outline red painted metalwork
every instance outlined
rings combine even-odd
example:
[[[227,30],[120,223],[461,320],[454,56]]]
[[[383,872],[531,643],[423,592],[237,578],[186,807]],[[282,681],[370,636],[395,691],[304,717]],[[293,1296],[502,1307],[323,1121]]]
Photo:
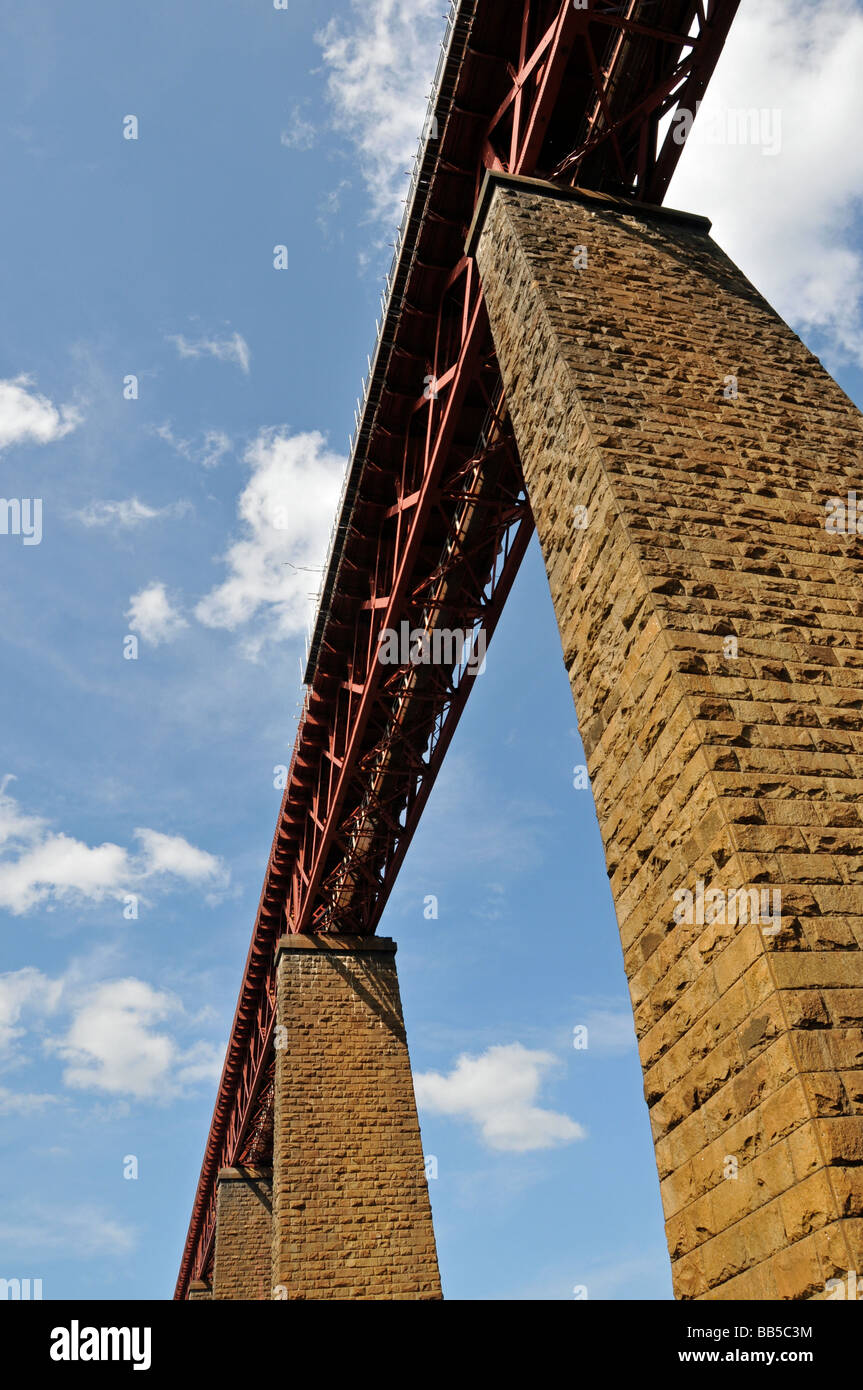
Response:
[[[420,153],[391,277],[386,310],[353,452],[306,671],[307,691],[232,1030],[175,1295],[184,1299],[191,1279],[204,1277],[212,1262],[218,1168],[266,1158],[271,1139],[276,942],[284,932],[373,934],[473,684],[464,661],[390,665],[380,661],[382,632],[461,630],[490,639],[532,533],[532,520],[506,410],[476,267],[463,248],[486,170],[490,168],[661,203],[681,149],[670,130],[659,140],[662,119],[702,97],[739,4],[739,0],[531,0],[463,0],[451,10],[447,44],[439,66],[430,135]]]

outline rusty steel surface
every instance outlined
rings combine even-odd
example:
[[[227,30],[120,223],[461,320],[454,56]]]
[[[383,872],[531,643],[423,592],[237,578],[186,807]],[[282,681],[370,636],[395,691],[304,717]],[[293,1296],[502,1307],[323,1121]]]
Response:
[[[486,171],[531,176],[655,204],[662,202],[682,148],[668,119],[675,110],[696,110],[716,63],[740,0],[589,0],[583,9],[571,0],[465,0],[451,7],[423,143],[417,156],[385,300],[377,347],[362,403],[307,662],[305,701],[266,873],[175,1293],[180,1300],[212,1264],[217,1173],[221,1167],[267,1159],[271,1128],[276,941],[284,932],[373,934],[474,681],[471,646],[434,663],[381,661],[382,632],[461,630],[480,645],[491,637],[533,530],[474,261],[464,248]]]

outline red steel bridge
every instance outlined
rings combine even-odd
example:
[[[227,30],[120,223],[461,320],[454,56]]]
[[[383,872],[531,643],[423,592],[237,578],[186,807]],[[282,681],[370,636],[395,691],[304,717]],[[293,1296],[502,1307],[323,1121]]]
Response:
[[[673,112],[696,111],[741,0],[460,0],[451,10],[384,303],[375,357],[365,388],[305,672],[305,700],[249,950],[175,1293],[185,1299],[191,1279],[207,1278],[213,1261],[217,1174],[222,1167],[269,1162],[272,1142],[276,943],[284,933],[374,934],[469,693],[473,678],[462,653],[443,665],[384,665],[377,658],[382,630],[482,629],[489,641],[534,530],[474,260],[464,250],[487,170],[535,177],[653,204],[662,203],[682,148]]]

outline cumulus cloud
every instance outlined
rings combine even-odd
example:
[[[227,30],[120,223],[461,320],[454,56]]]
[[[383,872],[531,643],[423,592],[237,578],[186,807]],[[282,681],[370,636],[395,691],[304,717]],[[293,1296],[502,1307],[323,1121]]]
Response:
[[[67,405],[56,407],[46,396],[38,394],[33,388],[33,378],[24,373],[14,378],[0,380],[0,450],[11,445],[29,442],[44,445],[61,439],[77,428],[83,418],[78,408]]]
[[[140,847],[138,854],[110,842],[94,848],[61,832],[54,831],[45,819],[26,815],[5,789],[6,782],[0,789],[0,909],[21,916],[37,906],[52,907],[60,903],[99,903],[109,898],[119,900],[132,892],[153,887],[164,888],[168,880],[207,886],[216,893],[227,885],[228,873],[220,859],[194,847],[180,836],[170,836],[148,829],[137,829],[134,835]],[[0,996],[0,1039],[4,1020],[3,1004]],[[10,1012],[6,1016],[7,1027],[15,1023]],[[17,987],[24,989],[28,981],[22,979]]]
[[[333,18],[317,36],[328,73],[328,89],[335,127],[346,134],[356,148],[359,166],[367,186],[375,217],[392,224],[400,222],[407,183],[404,172],[411,167],[425,115],[443,27],[443,8],[438,0],[352,0],[351,19]]]
[[[418,1106],[431,1113],[464,1119],[478,1126],[482,1141],[491,1149],[520,1152],[557,1147],[585,1137],[584,1129],[565,1115],[537,1106],[536,1101],[543,1082],[557,1060],[548,1052],[527,1049],[518,1043],[491,1047],[478,1056],[461,1055],[449,1075],[431,1072],[415,1076],[415,1088]]]
[[[75,965],[55,980],[33,967],[0,976],[0,1046],[13,1065],[23,1059],[23,1039],[31,1055],[36,1048],[61,1060],[63,1085],[73,1091],[86,1090],[134,1099],[170,1100],[203,1082],[212,1082],[220,1073],[224,1049],[200,1039],[182,1040],[201,1021],[189,1016],[176,995],[133,977],[90,982]],[[18,1094],[0,1086],[0,1112],[27,1114],[60,1097]]]
[[[186,501],[179,501],[161,508],[154,508],[142,502],[136,496],[126,500],[108,501],[94,501],[74,514],[87,527],[111,526],[122,528],[133,528],[151,520],[162,519],[176,519],[188,514],[192,505]]]
[[[155,646],[175,640],[183,629],[188,627],[187,621],[169,599],[165,584],[157,581],[150,584],[133,595],[125,615],[129,623],[130,630]]]
[[[224,556],[228,577],[198,603],[194,614],[205,626],[236,630],[256,618],[256,633],[247,643],[248,654],[255,655],[266,641],[299,635],[306,627],[320,579],[345,467],[346,458],[329,450],[319,431],[290,435],[279,429],[264,430],[246,450],[245,461],[252,473],[237,505],[242,533]]]
[[[47,834],[45,839],[24,851],[17,859],[7,857],[0,861],[0,906],[18,915],[27,911],[47,898],[53,897],[60,901],[71,899],[99,901],[109,892],[119,893],[127,867],[127,853],[119,846],[108,843],[92,848],[64,834]]]
[[[196,1081],[217,1079],[222,1059],[218,1048],[198,1042],[185,1050],[163,1026],[182,1013],[182,1007],[175,997],[133,977],[101,983],[78,1004],[66,1035],[56,1043],[56,1051],[65,1064],[63,1080],[68,1087],[144,1099],[170,1099]]]
[[[234,363],[247,375],[250,370],[250,352],[247,342],[237,331],[232,334],[221,337],[204,337],[191,341],[181,334],[168,336],[168,341],[173,342],[181,358],[197,358],[209,356],[223,362]]]
[[[850,359],[863,366],[863,256],[853,230],[863,197],[863,144],[855,137],[863,122],[863,10],[852,0],[760,0],[757,5],[742,6],[699,113],[669,193],[668,204],[706,214],[714,220],[714,237],[793,326],[836,363]],[[743,144],[720,138],[723,130],[731,132],[747,112],[759,114],[760,139]]]

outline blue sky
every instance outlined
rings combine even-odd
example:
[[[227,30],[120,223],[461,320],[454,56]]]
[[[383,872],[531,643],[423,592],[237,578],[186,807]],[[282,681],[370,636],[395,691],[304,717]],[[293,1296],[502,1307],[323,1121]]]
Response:
[[[0,182],[6,194],[0,274],[0,494],[43,502],[41,544],[0,534],[0,1144],[0,1277],[42,1278],[45,1297],[169,1298],[173,1287],[279,800],[273,769],[289,761],[299,705],[306,628],[324,556],[403,191],[436,61],[442,0],[274,6],[266,0],[191,0],[135,6],[89,0],[83,13],[50,0],[37,7],[0,6]],[[581,748],[541,558],[532,547],[380,929],[395,938],[426,1153],[438,1161],[431,1192],[445,1292],[451,1298],[603,1298],[671,1297],[657,1181],[615,920],[590,793],[572,786]],[[708,100],[716,114],[751,106],[782,113],[782,147],[741,146],[719,136],[688,149],[668,201],[715,217],[715,235],[861,403],[863,396],[860,92],[863,16],[852,0],[767,0],[744,9]],[[273,269],[273,246],[288,246],[288,270]],[[573,1029],[587,1024],[589,1048],[573,1048]],[[123,139],[126,116],[138,117],[138,139]],[[428,894],[440,900],[437,921],[423,916]]]

